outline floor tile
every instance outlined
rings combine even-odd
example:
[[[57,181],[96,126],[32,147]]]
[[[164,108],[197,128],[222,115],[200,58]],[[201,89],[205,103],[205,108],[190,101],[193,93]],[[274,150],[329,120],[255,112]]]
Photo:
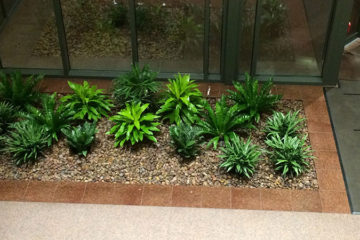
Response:
[[[27,186],[28,186],[28,182],[24,181],[12,180],[6,181],[8,180],[1,180],[0,183],[0,200],[11,201],[16,201],[23,200]]]
[[[52,202],[58,183],[59,182],[49,182],[35,181],[31,181],[29,184],[25,194],[24,200],[26,201],[43,202]]]
[[[116,184],[114,189],[113,200],[114,205],[115,204],[130,205],[141,205],[141,200],[143,192],[143,185],[123,184]]]
[[[324,190],[341,191],[345,191],[345,187],[343,177],[341,170],[342,169],[317,169],[316,171],[320,190]]]
[[[320,115],[328,115],[328,111],[327,109],[326,102],[322,100],[316,99],[308,100],[310,99],[305,99],[304,101],[303,99],[304,105],[305,113],[307,116]]]
[[[142,200],[142,205],[157,206],[171,206],[172,198],[172,186],[154,185],[144,185],[143,195]]]
[[[237,209],[252,209],[256,210],[261,209],[260,189],[242,188],[232,188],[231,191],[231,207]]]
[[[207,208],[230,208],[231,206],[231,188],[227,187],[203,187],[202,190],[202,207]]]
[[[306,99],[319,99],[323,101],[325,100],[324,97],[323,87],[319,86],[297,86],[301,92],[303,98]]]
[[[318,151],[336,151],[336,147],[333,135],[332,133],[310,133],[309,136],[312,147],[313,150]]]
[[[346,192],[328,191],[320,191],[320,195],[322,206],[322,212],[341,213],[350,213],[349,203],[348,200]]]
[[[301,92],[297,86],[293,86],[277,85],[276,88],[276,94],[281,94],[283,97],[283,99],[295,99],[299,100],[303,98],[302,97]]]
[[[310,117],[307,116],[307,123],[308,131],[311,133],[323,132],[328,133],[332,133],[332,129],[329,117],[325,115],[314,115]]]
[[[80,182],[60,182],[54,194],[54,198],[53,201],[56,202],[75,203],[79,203],[82,201],[85,189],[86,183]]]
[[[294,190],[291,192],[292,204],[292,210],[295,211],[302,211],[321,212],[322,210],[320,196],[319,192],[318,191],[308,190]]]
[[[87,184],[82,202],[86,203],[105,204],[111,204],[113,201],[114,187],[115,183],[106,183],[100,182],[98,183],[87,183]]]
[[[173,188],[172,205],[178,207],[201,207],[202,197],[202,188],[197,186],[174,186]]]
[[[338,155],[339,154],[335,151],[315,151],[314,154],[315,158],[316,157],[314,161],[315,161],[316,168],[317,170],[322,169],[341,169],[340,163]]]
[[[291,194],[291,190],[275,189],[262,189],[261,192],[262,209],[265,210],[276,210],[291,211],[292,209]]]

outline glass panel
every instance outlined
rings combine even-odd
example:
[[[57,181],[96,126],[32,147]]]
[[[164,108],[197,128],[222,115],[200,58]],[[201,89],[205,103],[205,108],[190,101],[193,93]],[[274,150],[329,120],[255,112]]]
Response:
[[[128,15],[129,9],[127,0],[93,0],[89,1],[79,0],[61,0],[61,2],[64,18],[64,22],[71,65],[71,69],[119,70],[129,69],[132,63],[131,42],[131,33]]]
[[[254,28],[255,18],[256,4],[256,0],[244,0],[242,3],[240,18],[241,23],[242,23],[240,35],[240,52],[239,57],[240,73],[242,74],[245,72],[250,72],[251,64],[252,53],[253,39]]]
[[[325,47],[329,20],[333,4],[333,0],[263,0],[261,20],[261,27],[259,43],[259,55],[257,61],[257,74],[291,75],[314,76],[321,76],[322,72],[324,47]]]
[[[139,58],[141,63],[148,64],[153,68],[159,71],[166,72],[203,72],[203,46],[204,0],[193,1],[187,0],[168,1],[162,0],[143,0],[137,1],[136,12],[136,16],[139,50]]]
[[[221,0],[211,0],[210,9],[210,26],[209,57],[209,72],[212,73],[219,73],[220,71],[221,49],[221,43],[222,25],[222,21],[223,1]]]
[[[7,13],[8,12],[9,12],[10,9],[16,4],[16,0],[3,0],[4,5]]]
[[[19,4],[11,16],[9,16],[9,21],[3,30],[0,35],[0,54],[2,61],[4,67],[23,68],[40,68],[61,69],[62,65],[55,23],[55,19],[52,4],[52,0],[22,0]]]

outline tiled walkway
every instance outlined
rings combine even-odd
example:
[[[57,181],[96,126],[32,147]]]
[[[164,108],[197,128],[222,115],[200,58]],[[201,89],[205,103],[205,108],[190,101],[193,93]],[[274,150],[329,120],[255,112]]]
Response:
[[[158,206],[191,207],[272,210],[326,212],[346,213],[350,212],[347,196],[341,170],[323,91],[321,87],[299,86],[278,86],[273,89],[277,93],[283,94],[285,99],[292,99],[303,100],[311,144],[317,158],[315,164],[319,186],[318,190],[255,189],[245,188],[215,187],[175,186],[143,185],[127,185],[108,183],[50,182],[4,181],[0,181],[0,200],[17,201],[84,203],[116,204]],[[210,92],[210,96],[219,96],[226,91],[226,86],[222,84],[211,84],[201,83],[200,88],[204,94]],[[49,91],[68,92],[65,79],[49,79],[44,87]],[[102,88],[109,88],[110,81],[95,80],[91,82]]]
[[[238,210],[214,209],[184,208],[149,207],[110,205],[37,203],[0,202],[0,239],[5,240],[56,240],[60,239],[73,240],[133,240],[144,239],[148,240],[177,239],[185,240],[192,239],[196,240],[227,239],[257,240],[300,239],[312,240],[341,239],[351,240],[359,239],[360,233],[360,216],[345,214],[328,214]]]

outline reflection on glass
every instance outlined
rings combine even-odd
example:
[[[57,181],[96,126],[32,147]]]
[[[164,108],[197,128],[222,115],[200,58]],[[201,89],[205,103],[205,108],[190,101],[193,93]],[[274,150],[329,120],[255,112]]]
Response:
[[[52,0],[24,0],[20,2],[11,16],[9,16],[9,20],[0,35],[0,54],[3,66],[5,67],[24,68],[42,68],[61,69],[62,66],[56,28],[55,25],[55,20],[52,3]]]
[[[128,0],[93,0],[89,1],[79,0],[61,0],[61,4],[63,12],[65,29],[71,66],[74,69],[118,70],[129,69],[132,61],[131,52],[131,42],[130,38],[131,34],[128,16]]]
[[[348,35],[351,35],[359,31],[360,13],[360,0],[354,0],[353,7],[350,20],[349,21],[348,32],[347,30]]]
[[[184,0],[180,1],[158,0],[142,0],[136,2],[136,20],[139,49],[139,58],[141,63],[148,64],[156,70],[164,72],[203,72],[203,29],[204,1],[196,1]]]
[[[329,19],[332,8],[332,0],[262,0],[261,26],[259,44],[259,55],[257,61],[257,74],[292,75],[315,76],[320,76],[322,72],[324,46],[328,28]]]
[[[220,71],[221,48],[221,44],[222,22],[222,17],[223,5],[222,7],[223,1],[221,0],[212,0],[210,6],[210,29],[209,52],[209,72],[212,73],[219,73]]]
[[[241,8],[242,13],[240,15],[241,26],[240,37],[240,54],[239,59],[240,73],[242,74],[245,72],[250,72],[251,64],[252,53],[254,25],[255,20],[255,16],[256,0],[243,0]]]

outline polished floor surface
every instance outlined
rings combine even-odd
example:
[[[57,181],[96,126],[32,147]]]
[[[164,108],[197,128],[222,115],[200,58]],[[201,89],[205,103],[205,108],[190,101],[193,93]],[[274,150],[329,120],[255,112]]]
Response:
[[[109,205],[45,203],[3,202],[0,205],[0,239],[5,240],[49,239],[53,240],[62,239],[89,239],[93,240],[102,239],[154,239],[158,240],[165,239],[208,239],[300,239],[359,239],[360,233],[360,216],[347,214],[302,213],[294,212],[259,211],[215,209],[179,208]]]

